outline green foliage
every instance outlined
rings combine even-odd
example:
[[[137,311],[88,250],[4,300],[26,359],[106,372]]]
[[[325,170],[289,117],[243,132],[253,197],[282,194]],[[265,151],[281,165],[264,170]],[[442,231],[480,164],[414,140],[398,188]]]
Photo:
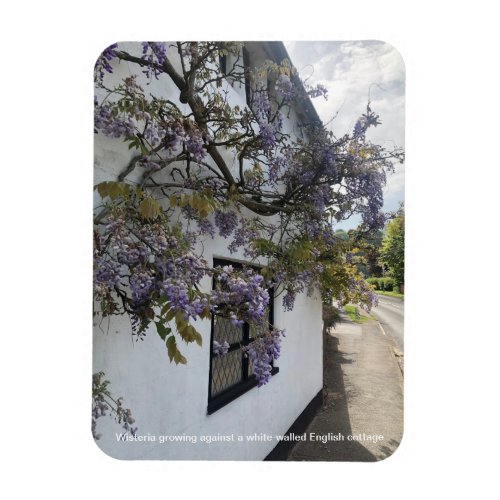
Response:
[[[148,219],[154,220],[159,216],[161,212],[161,208],[158,202],[153,198],[147,197],[140,203],[139,208],[139,213],[143,218]]]
[[[402,211],[400,216],[395,218],[386,225],[386,234],[383,240],[380,255],[380,259],[386,266],[391,277],[393,277],[394,281],[397,286],[404,283],[404,240],[405,226],[404,211]]]
[[[99,196],[103,199],[109,197],[113,201],[119,198],[125,199],[129,197],[134,191],[131,185],[127,183],[123,182],[111,181],[106,181],[98,184],[93,188],[99,193]],[[141,194],[141,190],[135,190],[136,194]]]
[[[375,286],[376,291],[393,291],[396,285],[394,278],[390,277],[372,277],[365,280],[370,284]]]
[[[377,295],[381,295],[394,297],[402,299],[404,299],[404,295],[405,294],[394,291],[376,291]]]
[[[363,323],[369,320],[367,317],[360,314],[358,307],[357,307],[353,305],[346,305],[343,309],[346,314],[349,318],[349,319],[355,323]]]
[[[335,231],[335,237],[339,239],[344,241],[348,240],[349,236],[347,232],[346,231],[342,229],[339,229]]]
[[[163,341],[166,341],[166,337],[172,332],[171,328],[169,328],[164,325],[160,322],[156,322],[157,331],[159,335]]]
[[[357,303],[372,307],[374,292],[363,280],[367,251],[358,237],[340,229],[333,234],[332,222],[342,220],[354,212],[362,213],[369,227],[379,227],[382,191],[386,172],[405,157],[400,149],[389,151],[368,141],[365,131],[381,122],[369,106],[357,123],[357,132],[338,139],[312,116],[300,139],[287,132],[283,120],[295,108],[300,109],[309,98],[326,94],[300,82],[290,61],[272,62],[246,68],[241,43],[215,42],[179,42],[175,51],[160,62],[161,49],[140,59],[141,46],[135,55],[119,49],[110,51],[113,67],[126,62],[131,74],[117,84],[108,67],[96,81],[95,132],[121,141],[128,160],[117,181],[102,182],[95,187],[102,201],[95,219],[95,296],[101,315],[130,314],[134,335],[141,338],[153,322],[172,362],[186,363],[176,344],[180,341],[202,345],[202,337],[189,321],[208,318],[215,307],[211,292],[203,293],[202,277],[214,277],[215,270],[203,258],[205,238],[226,237],[230,253],[241,250],[251,263],[264,263],[263,284],[254,289],[272,286],[286,309],[291,311],[297,294],[320,291],[325,302]],[[231,86],[250,83],[252,99],[243,107],[231,104]],[[242,312],[239,295],[223,310],[228,315]],[[230,55],[233,63],[220,67],[220,56]],[[152,95],[153,88],[162,89],[162,82],[170,82],[158,95]],[[166,276],[165,268],[176,269],[175,276]],[[339,184],[345,186],[343,193],[331,188]],[[154,76],[160,84],[146,87]],[[365,179],[360,191],[358,177]],[[184,297],[177,304],[172,296]],[[193,309],[195,300],[204,302]]]
[[[181,354],[177,347],[176,340],[174,336],[170,336],[166,342],[168,354],[169,358],[171,362],[173,361],[177,364],[186,364],[187,362],[186,358]]]
[[[325,328],[335,328],[337,323],[340,321],[340,314],[337,308],[330,304],[323,304],[323,320]]]

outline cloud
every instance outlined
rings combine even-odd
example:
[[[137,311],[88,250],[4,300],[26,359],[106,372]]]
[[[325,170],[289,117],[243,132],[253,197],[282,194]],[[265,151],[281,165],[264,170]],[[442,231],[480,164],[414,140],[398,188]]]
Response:
[[[372,110],[380,115],[382,124],[369,130],[368,137],[373,142],[389,148],[393,146],[404,147],[405,75],[404,63],[398,51],[390,45],[380,41],[340,41],[338,42],[289,42],[285,44],[294,65],[298,70],[301,77],[313,85],[319,83],[325,85],[329,90],[328,101],[321,98],[314,99],[314,105],[321,119],[336,136],[340,136],[351,131],[359,116],[364,113],[369,99]],[[397,165],[395,174],[388,174],[384,209],[393,210],[404,197],[404,165]]]

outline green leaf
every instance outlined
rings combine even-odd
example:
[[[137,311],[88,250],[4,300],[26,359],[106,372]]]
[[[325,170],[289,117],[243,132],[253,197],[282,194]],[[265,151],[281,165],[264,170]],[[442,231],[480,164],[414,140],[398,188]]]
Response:
[[[129,195],[130,191],[130,185],[123,182],[106,181],[96,185],[94,189],[98,189],[97,190],[101,198],[109,197],[113,200],[119,197],[125,197]]]
[[[201,320],[202,319],[210,318],[211,315],[209,307],[205,307],[201,313],[200,316]]]
[[[187,325],[183,330],[179,331],[179,333],[181,337],[186,343],[190,343],[195,342],[200,346],[202,345],[202,337],[200,333],[191,325]]]
[[[169,337],[166,343],[168,355],[170,360],[171,363],[177,351],[175,337],[171,336],[172,337]]]
[[[167,312],[167,313],[165,317],[165,321],[168,322],[169,322],[173,319],[175,315],[175,311],[171,309]]]
[[[154,323],[156,324],[157,331],[160,337],[165,341],[167,336],[172,332],[171,328],[165,327],[162,323],[158,322]]]
[[[179,350],[177,350],[174,356],[174,360],[176,364],[185,364],[187,363],[187,359],[181,354]]]
[[[144,199],[141,203],[139,207],[139,212],[142,217],[146,219],[156,219],[161,212],[161,207],[155,199],[149,197]]]
[[[172,337],[169,337],[166,343],[167,347],[168,354],[170,361],[175,360],[173,361],[177,364],[181,363],[182,364],[186,364],[187,362],[186,358],[181,354],[177,348],[175,337],[171,336]]]
[[[187,329],[188,324],[183,317],[182,313],[178,312],[175,315],[175,321],[177,329],[179,332],[180,334],[186,327]]]
[[[195,340],[197,344],[201,347],[202,345],[202,337],[200,333],[195,330],[194,329]]]
[[[179,331],[179,333],[181,337],[186,343],[190,343],[194,340],[192,330],[194,329],[189,325],[186,326],[186,327]]]

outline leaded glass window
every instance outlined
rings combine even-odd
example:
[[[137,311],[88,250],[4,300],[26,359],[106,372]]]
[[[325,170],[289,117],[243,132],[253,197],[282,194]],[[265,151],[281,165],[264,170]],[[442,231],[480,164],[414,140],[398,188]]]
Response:
[[[273,290],[269,289],[270,300],[267,312],[268,325],[265,324],[256,328],[246,323],[238,326],[233,324],[229,319],[214,314],[212,318],[211,341],[211,352],[209,384],[208,413],[212,413],[250,389],[256,386],[257,382],[253,374],[253,368],[250,361],[241,350],[242,346],[247,345],[264,332],[268,326],[273,324],[273,301],[274,297]],[[231,265],[235,268],[242,268],[241,264],[223,260],[215,259],[214,266],[221,265]],[[214,351],[214,346],[225,344],[227,351],[224,355]],[[272,374],[279,372],[277,368],[273,368]]]

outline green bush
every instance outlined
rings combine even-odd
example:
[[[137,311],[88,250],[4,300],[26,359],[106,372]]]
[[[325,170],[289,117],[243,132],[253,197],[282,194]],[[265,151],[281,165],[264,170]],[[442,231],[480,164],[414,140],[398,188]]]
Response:
[[[365,280],[370,284],[375,286],[376,290],[385,291],[393,291],[396,285],[394,279],[390,277],[373,277]]]
[[[395,286],[395,281],[393,278],[389,277],[384,277],[386,278],[382,278],[383,282],[383,290],[386,291],[393,291],[393,290]]]
[[[331,327],[335,328],[336,324],[340,321],[340,315],[338,309],[332,305],[327,304],[323,304],[323,319],[325,328],[329,328]]]

